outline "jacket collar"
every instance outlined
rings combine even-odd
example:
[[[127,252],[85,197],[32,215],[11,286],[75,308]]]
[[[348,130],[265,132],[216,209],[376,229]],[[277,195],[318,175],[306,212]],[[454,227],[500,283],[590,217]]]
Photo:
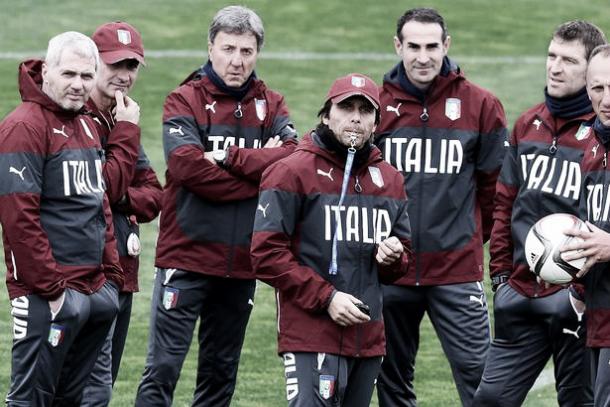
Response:
[[[204,87],[209,93],[218,97],[219,96],[231,97],[230,95],[215,85],[211,79],[207,74],[205,70],[205,64],[204,64],[187,76],[180,84],[183,85],[191,83],[194,86],[199,86]],[[251,78],[251,82],[248,90],[240,101],[245,102],[264,92],[266,90],[266,86],[263,81],[259,80],[253,72],[254,77]]]
[[[421,103],[434,101],[443,95],[447,88],[456,82],[465,80],[465,77],[456,63],[446,56],[443,61],[443,65],[440,73],[436,77],[425,94],[423,100],[405,90],[401,83],[408,81],[402,61],[400,61],[388,72],[384,76],[384,87],[392,96],[395,100],[414,101]]]
[[[315,131],[311,131],[303,136],[298,145],[296,151],[306,151],[322,157],[336,165],[339,168],[345,169],[345,159],[334,152],[325,148],[315,133]],[[361,166],[360,170],[369,166],[377,164],[382,161],[381,151],[377,147],[373,145],[366,164]]]

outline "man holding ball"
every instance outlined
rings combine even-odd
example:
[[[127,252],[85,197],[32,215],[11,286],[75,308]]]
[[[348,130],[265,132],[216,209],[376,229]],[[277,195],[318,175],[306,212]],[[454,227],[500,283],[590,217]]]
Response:
[[[581,185],[580,162],[590,151],[587,146],[593,137],[589,121],[594,116],[585,87],[587,59],[595,47],[606,42],[604,35],[596,26],[584,21],[570,21],[559,26],[552,36],[547,53],[545,100],[522,114],[515,124],[496,190],[496,204],[490,247],[490,272],[494,292],[495,334],[487,359],[482,379],[474,399],[474,406],[508,406],[521,405],[536,379],[552,356],[554,361],[557,396],[559,405],[578,405],[591,401],[592,395],[585,372],[585,325],[583,321],[583,305],[574,286],[567,288],[557,285],[549,285],[537,279],[528,267],[524,249],[526,236],[532,225],[545,216],[554,213],[578,214]]]
[[[610,258],[610,226],[608,205],[610,182],[608,163],[608,150],[610,146],[610,45],[603,45],[594,49],[590,57],[587,73],[587,91],[597,117],[592,122],[594,137],[591,138],[582,163],[583,180],[581,205],[584,219],[586,210],[587,225],[591,231],[570,230],[566,233],[580,238],[584,240],[567,245],[562,256],[565,261],[571,261],[583,258],[587,259],[577,277],[584,277],[587,324],[587,346],[592,348],[591,369],[594,386],[594,406],[610,405],[610,327],[610,274],[608,269]]]

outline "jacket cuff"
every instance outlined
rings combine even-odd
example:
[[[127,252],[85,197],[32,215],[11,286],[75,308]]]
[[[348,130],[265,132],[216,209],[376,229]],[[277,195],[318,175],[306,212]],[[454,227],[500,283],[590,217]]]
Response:
[[[328,308],[332,300],[337,293],[338,292],[334,287],[331,293],[325,301],[324,304],[323,308],[326,309]]]
[[[37,295],[48,301],[51,301],[56,299],[60,297],[65,290],[65,280],[60,280],[55,286],[53,290],[42,293],[37,291],[36,295]]]
[[[122,291],[124,284],[124,275],[116,271],[116,269],[105,267],[104,274],[107,280],[111,281],[116,284],[116,285],[119,290],[119,292]]]
[[[114,130],[117,126],[126,127],[127,130],[130,130],[136,133],[137,133],[139,139],[141,129],[140,129],[139,125],[137,125],[131,122],[124,120],[120,121],[118,121],[113,129]]]
[[[226,151],[227,153],[222,165],[223,168],[228,169],[232,167],[232,163],[234,162],[235,156],[239,147],[235,145],[234,145],[227,147]]]

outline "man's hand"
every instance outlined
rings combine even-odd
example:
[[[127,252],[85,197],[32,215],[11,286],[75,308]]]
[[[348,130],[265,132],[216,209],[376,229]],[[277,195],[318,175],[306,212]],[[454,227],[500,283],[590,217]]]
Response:
[[[49,301],[49,306],[51,314],[52,319],[53,321],[63,305],[65,298],[65,290],[57,299]]]
[[[281,140],[279,135],[276,135],[276,136],[269,138],[263,147],[264,148],[273,148],[282,146],[283,142],[282,140]]]
[[[404,251],[404,247],[397,237],[391,236],[381,242],[378,246],[376,257],[376,261],[381,265],[387,266],[393,263],[399,259]]]
[[[327,311],[334,322],[342,326],[349,326],[370,321],[370,317],[359,310],[354,304],[362,302],[350,294],[338,291],[334,295],[328,307]]]
[[[546,289],[550,288],[550,287],[554,285],[544,280],[539,276],[536,276],[536,280],[539,285],[544,287]]]
[[[283,143],[279,136],[276,136],[269,138],[263,147],[264,148],[271,148],[280,147]],[[215,154],[211,151],[209,152],[204,152],[204,158],[214,165],[218,165],[218,163],[214,158],[213,154]]]
[[[587,231],[576,229],[570,229],[564,232],[567,235],[582,238],[583,242],[573,242],[561,248],[562,258],[566,261],[570,261],[584,258],[588,258],[583,267],[578,273],[576,277],[580,278],[584,276],[596,262],[606,262],[610,260],[610,234],[597,227],[589,222],[585,223],[591,231]]]
[[[127,96],[120,91],[118,89],[115,93],[116,106],[114,110],[114,117],[117,122],[122,121],[127,121],[137,125],[139,124],[140,110],[139,106],[134,100]]]

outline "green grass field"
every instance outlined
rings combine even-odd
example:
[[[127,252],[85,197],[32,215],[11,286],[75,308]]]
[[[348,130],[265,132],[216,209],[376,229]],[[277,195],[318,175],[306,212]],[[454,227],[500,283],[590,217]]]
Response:
[[[334,79],[349,72],[363,72],[381,83],[382,76],[396,61],[389,59],[330,58],[338,53],[393,54],[392,38],[397,17],[409,7],[423,5],[437,7],[444,16],[453,39],[450,55],[455,57],[471,80],[493,91],[503,102],[510,124],[527,107],[541,100],[544,83],[544,59],[550,35],[556,25],[570,19],[588,19],[610,32],[610,8],[601,0],[578,2],[567,0],[533,2],[522,0],[427,1],[416,4],[382,0],[376,2],[307,0],[292,1],[268,0],[244,0],[240,2],[257,10],[265,22],[267,41],[256,71],[270,86],[284,94],[299,132],[303,134],[315,125],[317,112],[328,88]],[[63,31],[74,30],[89,34],[102,22],[126,20],[140,29],[147,50],[204,50],[207,26],[215,11],[230,3],[214,0],[180,0],[172,2],[159,0],[105,1],[0,0],[3,11],[0,15],[0,118],[11,111],[19,102],[16,79],[18,59],[7,57],[7,53],[40,55],[50,37]],[[248,328],[233,405],[242,407],[285,406],[282,365],[276,355],[275,312],[272,290],[261,283],[258,288],[255,308]],[[192,70],[203,62],[203,57],[149,57],[132,96],[141,104],[143,144],[161,180],[164,174],[160,119],[164,97]],[[154,223],[143,226],[143,254],[141,264],[141,291],[135,298],[131,327],[121,371],[115,389],[112,406],[132,406],[145,358],[154,250],[158,226]],[[421,406],[456,406],[459,401],[448,365],[430,323],[426,320],[422,326],[422,341],[417,362],[416,388]],[[0,381],[0,394],[6,394],[10,376],[11,320],[5,286],[0,287]],[[189,406],[195,377],[196,352],[192,351],[185,363],[175,397],[175,406]],[[549,385],[530,393],[525,404],[531,406],[556,406],[554,387]],[[326,53],[326,58],[297,60],[271,57],[290,52]]]

